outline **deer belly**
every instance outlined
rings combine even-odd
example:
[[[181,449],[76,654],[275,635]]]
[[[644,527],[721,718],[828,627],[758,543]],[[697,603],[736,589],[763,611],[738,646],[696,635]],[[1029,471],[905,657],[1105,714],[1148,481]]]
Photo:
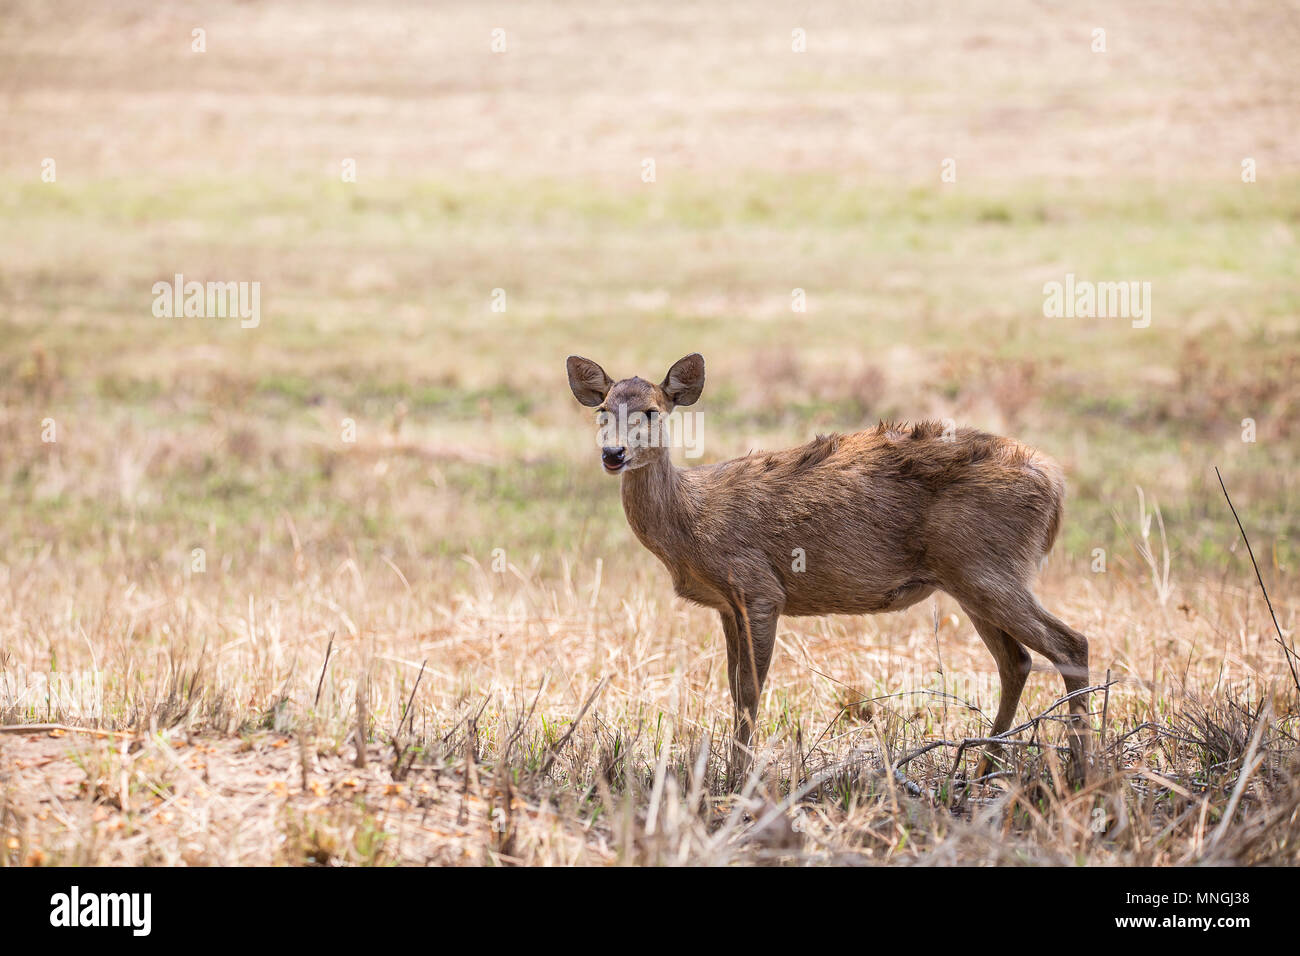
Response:
[[[664,564],[671,574],[675,593],[683,599],[712,608],[722,608],[729,604],[726,596],[706,579],[689,571],[680,571],[664,559]]]
[[[852,582],[825,582],[809,581],[799,583],[788,591],[783,614],[799,616],[812,616],[828,614],[870,614],[901,610],[918,602],[932,593],[935,586],[929,582],[917,581],[907,582],[884,591],[862,583],[853,586]]]

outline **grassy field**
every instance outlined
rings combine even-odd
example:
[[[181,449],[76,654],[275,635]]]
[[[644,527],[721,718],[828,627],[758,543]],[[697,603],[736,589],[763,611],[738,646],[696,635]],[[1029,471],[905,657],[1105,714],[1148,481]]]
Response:
[[[1300,12],[1292,5],[1097,4],[1089,19],[1017,4],[660,5],[488,4],[438,11],[416,4],[43,4],[1,1],[0,24],[0,862],[135,864],[1295,863],[1300,855],[1300,695],[1214,467],[1231,491],[1287,641],[1300,619],[1296,569],[1300,524],[1300,144],[1295,140]],[[655,380],[690,350],[706,356],[705,463],[894,419],[947,418],[1019,438],[1060,460],[1069,479],[1065,526],[1039,589],[1043,604],[1091,638],[1097,747],[1089,786],[1067,787],[1057,759],[1059,676],[1036,658],[1007,774],[965,787],[998,699],[997,671],[970,623],[945,596],[891,616],[783,620],[760,714],[758,769],[735,792],[725,784],[731,709],[718,619],[674,598],[666,571],[633,538],[562,367],[570,352]],[[1151,320],[1044,317],[1044,284],[1065,278],[1151,283]],[[261,319],[155,317],[154,282],[260,282]],[[807,53],[791,52],[792,29],[807,30]]]

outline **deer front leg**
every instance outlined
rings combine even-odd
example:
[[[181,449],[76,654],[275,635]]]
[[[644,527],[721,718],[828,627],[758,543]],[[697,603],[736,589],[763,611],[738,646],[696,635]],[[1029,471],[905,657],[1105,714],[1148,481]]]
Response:
[[[729,782],[735,788],[742,784],[752,762],[752,745],[757,722],[758,700],[769,666],[775,641],[776,624],[779,614],[769,607],[755,604],[748,607],[741,605],[721,611],[728,652],[728,681],[733,702],[735,735],[733,742],[729,772]]]

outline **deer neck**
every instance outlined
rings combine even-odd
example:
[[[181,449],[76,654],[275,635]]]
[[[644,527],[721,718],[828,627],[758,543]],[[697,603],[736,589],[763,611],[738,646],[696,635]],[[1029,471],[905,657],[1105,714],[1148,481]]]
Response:
[[[661,557],[675,549],[681,540],[689,535],[689,503],[680,470],[673,465],[666,449],[661,449],[650,464],[623,474],[621,478],[621,499],[628,522],[638,539],[649,549]]]

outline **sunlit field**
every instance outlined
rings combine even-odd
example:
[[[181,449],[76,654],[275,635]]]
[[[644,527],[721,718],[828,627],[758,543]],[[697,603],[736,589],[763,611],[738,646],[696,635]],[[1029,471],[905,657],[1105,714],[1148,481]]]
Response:
[[[1300,71],[1300,12],[1286,4],[1100,4],[1083,15],[1017,3],[663,4],[302,4],[2,3],[0,21],[0,860],[8,865],[775,864],[1293,864],[1300,861],[1300,696],[1294,652],[1300,531]],[[1018,438],[1059,460],[1068,478],[1065,523],[1037,591],[1045,607],[1090,638],[1092,755],[1086,785],[1066,779],[1061,677],[1037,656],[1001,768],[972,780],[1000,693],[994,661],[955,602],[942,595],[882,617],[783,618],[761,706],[753,772],[729,776],[731,716],[722,628],[715,614],[675,598],[667,571],[635,540],[563,365],[570,352],[654,381],[693,350],[708,361],[702,419],[704,464],[894,420],[946,419]],[[1145,318],[1045,316],[1044,285],[1071,277],[1151,284]],[[157,315],[154,286],[184,281],[259,283],[258,319]],[[1246,530],[1276,621],[1215,472],[1216,465]]]

